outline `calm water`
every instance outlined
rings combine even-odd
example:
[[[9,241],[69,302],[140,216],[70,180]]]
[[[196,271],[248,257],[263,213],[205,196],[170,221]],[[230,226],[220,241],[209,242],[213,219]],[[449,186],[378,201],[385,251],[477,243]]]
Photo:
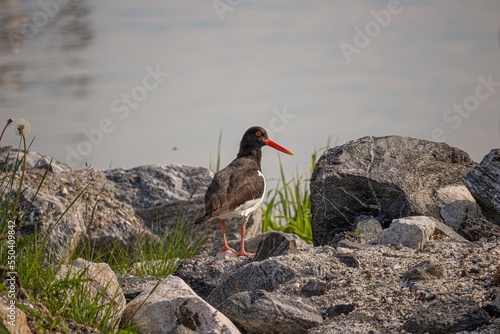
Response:
[[[477,161],[500,143],[500,52],[498,41],[500,2],[495,1],[419,2],[402,1],[396,8],[389,8],[386,1],[350,3],[326,1],[241,2],[223,10],[211,1],[33,1],[12,0],[0,2],[0,117],[28,118],[32,126],[33,148],[77,168],[88,162],[97,168],[128,167],[153,163],[177,163],[208,166],[216,157],[218,136],[222,130],[222,164],[228,163],[235,155],[242,133],[251,125],[262,125],[268,129],[273,139],[296,153],[296,157],[281,156],[288,173],[305,168],[314,149],[325,145],[329,137],[339,144],[364,136],[397,134],[444,141],[465,150]],[[277,176],[277,153],[265,148],[263,170],[269,178]],[[11,133],[2,144],[18,145],[18,139]]]

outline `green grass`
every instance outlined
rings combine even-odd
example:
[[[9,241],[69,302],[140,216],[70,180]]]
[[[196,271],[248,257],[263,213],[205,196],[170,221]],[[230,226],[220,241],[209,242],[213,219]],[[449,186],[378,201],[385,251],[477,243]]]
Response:
[[[309,244],[312,244],[312,233],[311,222],[312,220],[309,184],[310,178],[319,154],[330,145],[328,145],[323,149],[315,150],[311,156],[311,162],[309,167],[301,173],[297,172],[291,179],[287,178],[280,158],[279,156],[280,176],[275,188],[268,191],[266,198],[262,206],[263,221],[262,232],[277,231],[288,233],[296,234]]]
[[[96,204],[90,201],[91,196],[82,197],[93,186],[91,181],[79,192],[61,215],[52,225],[51,230],[45,232],[43,237],[37,233],[27,236],[19,236],[19,230],[24,224],[25,216],[40,190],[50,169],[50,164],[42,176],[34,195],[27,201],[20,201],[27,188],[24,182],[26,174],[26,155],[29,148],[26,144],[27,128],[20,128],[19,122],[16,131],[20,137],[19,149],[14,158],[14,166],[8,169],[9,153],[0,163],[0,282],[4,282],[8,271],[16,271],[20,284],[25,290],[31,302],[43,306],[32,308],[17,302],[16,307],[23,310],[41,332],[59,331],[65,333],[72,333],[66,319],[71,319],[77,322],[100,330],[104,333],[134,333],[137,326],[123,329],[118,328],[119,319],[112,317],[113,305],[117,300],[104,301],[103,292],[91,293],[89,281],[84,271],[63,277],[57,277],[57,273],[66,262],[51,256],[48,250],[48,237],[70,208],[78,201],[85,200],[84,224],[89,227],[93,222]],[[185,224],[183,212],[179,207],[178,220],[172,229],[158,237],[143,236],[137,238],[136,242],[128,246],[115,243],[106,244],[104,248],[96,249],[89,238],[74,251],[68,262],[75,258],[80,257],[93,262],[107,262],[115,272],[126,272],[134,262],[153,263],[153,265],[144,265],[135,270],[137,275],[165,276],[173,272],[179,264],[179,259],[192,256],[201,241],[194,238],[190,224]],[[15,122],[10,118],[0,134],[0,144],[7,128]],[[7,294],[8,290],[4,283],[0,283],[0,293]],[[87,166],[87,172],[92,176],[92,169]],[[12,268],[1,266],[15,264]],[[14,228],[8,221],[14,222]]]
[[[193,256],[203,240],[195,235],[193,230],[193,226],[182,219],[182,215],[179,214],[177,222],[169,229],[165,230],[159,237],[147,235],[137,236],[136,240],[127,245],[118,242],[100,243],[99,246],[94,242],[87,239],[73,252],[72,258],[83,258],[89,261],[96,262],[107,262],[115,272],[130,272],[136,275],[144,275],[160,277],[166,276],[173,273],[182,259],[189,258]]]

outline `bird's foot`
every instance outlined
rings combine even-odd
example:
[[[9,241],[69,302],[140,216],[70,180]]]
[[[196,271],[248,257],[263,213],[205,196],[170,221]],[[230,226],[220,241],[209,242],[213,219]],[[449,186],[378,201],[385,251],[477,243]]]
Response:
[[[234,249],[228,246],[224,246],[218,253],[223,253],[229,251],[238,256],[240,256],[238,252]]]
[[[245,256],[250,258],[254,257],[255,254],[253,253],[248,253],[244,250],[239,252],[235,255],[240,256]]]

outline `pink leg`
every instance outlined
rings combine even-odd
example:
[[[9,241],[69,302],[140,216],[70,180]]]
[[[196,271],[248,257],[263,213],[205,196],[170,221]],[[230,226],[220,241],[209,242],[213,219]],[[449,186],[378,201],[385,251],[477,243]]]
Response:
[[[239,254],[237,251],[232,248],[227,244],[226,233],[226,226],[224,220],[221,220],[221,225],[223,240],[223,248],[218,252],[220,253],[228,251],[230,251],[237,255]]]
[[[246,232],[246,225],[249,217],[244,217],[243,220],[243,224],[242,224],[240,232],[241,232],[241,243],[240,252],[236,255],[241,256],[245,256],[250,257],[254,255],[255,254],[248,253],[245,251],[244,244],[244,240]]]

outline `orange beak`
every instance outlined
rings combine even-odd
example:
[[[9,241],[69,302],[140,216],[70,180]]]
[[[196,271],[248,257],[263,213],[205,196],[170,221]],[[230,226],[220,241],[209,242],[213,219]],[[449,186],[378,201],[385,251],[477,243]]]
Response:
[[[292,152],[280,145],[270,139],[267,139],[265,143],[269,146],[277,150],[290,155],[294,156],[294,153]]]

